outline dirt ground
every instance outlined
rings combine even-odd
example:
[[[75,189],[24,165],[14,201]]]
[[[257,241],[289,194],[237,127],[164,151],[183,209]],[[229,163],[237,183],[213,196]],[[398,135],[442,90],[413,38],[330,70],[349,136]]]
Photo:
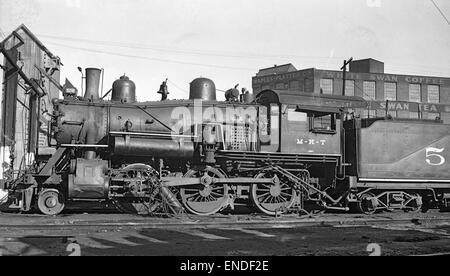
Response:
[[[90,214],[77,212],[68,213],[55,217],[49,217],[38,215],[23,215],[7,213],[0,213],[0,255],[57,255],[61,256],[76,255],[140,255],[163,256],[321,256],[335,256],[356,255],[360,256],[379,255],[433,255],[450,254],[450,214],[435,212],[425,214],[393,213],[384,213],[369,217],[363,215],[347,214],[325,214],[315,217],[300,217],[293,215],[276,218],[252,215],[219,215],[207,218],[191,216],[184,216],[172,218],[157,218],[143,217],[107,212],[94,212]]]

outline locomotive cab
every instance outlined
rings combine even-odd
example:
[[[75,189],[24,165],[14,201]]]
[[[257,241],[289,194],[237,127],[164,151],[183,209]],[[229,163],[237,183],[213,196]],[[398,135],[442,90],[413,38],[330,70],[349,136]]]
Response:
[[[317,180],[323,186],[330,186],[335,184],[336,174],[343,174],[345,149],[344,142],[343,120],[346,108],[355,108],[362,107],[366,104],[364,100],[358,97],[344,97],[287,91],[267,90],[257,94],[257,102],[261,105],[259,114],[260,122],[260,152],[275,152],[288,155],[295,155]]]

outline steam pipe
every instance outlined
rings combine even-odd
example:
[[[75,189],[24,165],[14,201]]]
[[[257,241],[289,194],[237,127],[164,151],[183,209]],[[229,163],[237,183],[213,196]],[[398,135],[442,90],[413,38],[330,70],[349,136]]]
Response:
[[[101,77],[102,75],[101,82],[101,89],[100,92],[102,97],[103,95],[104,79],[104,68],[102,68],[101,71]],[[102,98],[103,100],[103,97]]]
[[[86,145],[91,145],[95,144],[95,131],[94,131],[92,126],[89,126],[86,135]],[[85,153],[85,158],[89,160],[95,159],[96,158],[96,154],[95,150],[87,150]]]
[[[112,87],[106,94],[101,97],[101,100],[105,99],[113,90]]]

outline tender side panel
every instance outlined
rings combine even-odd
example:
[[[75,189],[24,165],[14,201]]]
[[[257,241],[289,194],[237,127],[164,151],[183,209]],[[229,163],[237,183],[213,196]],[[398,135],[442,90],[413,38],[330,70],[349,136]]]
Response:
[[[358,142],[359,152],[358,156],[359,162],[359,177],[373,179],[394,179],[399,180],[403,179],[408,180],[414,179],[421,180],[450,180],[450,126],[432,122],[410,121],[377,121],[368,127],[360,129]]]

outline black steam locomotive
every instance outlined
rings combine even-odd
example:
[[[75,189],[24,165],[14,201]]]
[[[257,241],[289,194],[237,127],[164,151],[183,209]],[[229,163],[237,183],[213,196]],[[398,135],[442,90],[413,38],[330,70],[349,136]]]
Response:
[[[21,210],[28,211],[36,207],[44,214],[53,215],[60,213],[68,201],[95,200],[112,202],[121,210],[145,213],[177,213],[185,210],[198,215],[209,215],[237,205],[248,205],[271,216],[290,211],[305,210],[306,205],[319,209],[346,210],[353,206],[362,212],[370,214],[380,210],[402,209],[406,211],[417,211],[423,208],[448,206],[450,195],[450,173],[448,149],[450,145],[450,127],[439,122],[385,118],[362,119],[355,116],[350,111],[368,106],[362,98],[270,90],[262,91],[254,97],[250,93],[241,94],[235,89],[228,91],[226,101],[217,101],[215,84],[210,80],[201,77],[190,84],[190,96],[188,100],[166,100],[167,91],[160,89],[164,99],[159,102],[136,102],[134,83],[125,76],[114,82],[110,102],[99,98],[99,69],[86,69],[86,94],[82,97],[72,94],[65,94],[63,99],[54,99],[51,132],[56,143],[54,155],[44,158],[37,156],[35,164],[7,183],[9,194]]]

